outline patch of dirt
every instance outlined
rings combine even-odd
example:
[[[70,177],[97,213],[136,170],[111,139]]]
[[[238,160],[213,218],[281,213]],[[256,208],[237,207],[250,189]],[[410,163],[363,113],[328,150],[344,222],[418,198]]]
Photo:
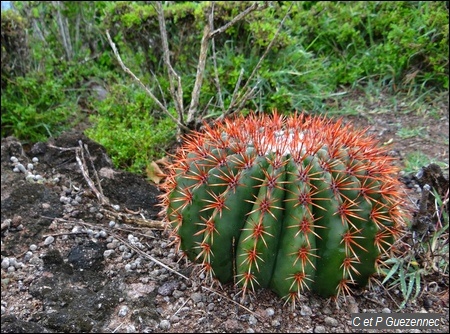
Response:
[[[449,332],[448,274],[437,272],[428,276],[422,284],[423,289],[416,300],[407,303],[403,310],[398,309],[402,299],[399,289],[389,290],[379,285],[365,289],[337,304],[307,293],[292,310],[270,291],[262,290],[249,296],[241,306],[234,286],[212,287],[206,284],[196,270],[176,252],[166,231],[158,220],[158,197],[160,190],[142,177],[115,169],[102,146],[88,139],[81,132],[68,132],[55,139],[24,148],[20,142],[10,137],[2,139],[1,158],[2,175],[1,180],[1,295],[1,332],[241,332],[372,332],[351,327],[351,313],[426,312],[441,314],[442,325],[433,332]],[[420,151],[436,161],[448,161],[449,116],[447,108],[439,118],[384,114],[380,117],[347,117],[344,122],[351,122],[358,128],[364,128],[383,143],[391,143],[391,154],[399,158],[400,168],[409,153]],[[414,219],[416,236],[425,237],[436,228],[434,199],[429,192],[423,193],[425,182],[435,188],[443,198],[448,194],[448,168],[443,174],[437,164],[424,167],[418,175],[399,175],[407,186],[407,195],[411,202],[411,215]],[[400,127],[421,127],[424,133],[413,138],[402,139],[397,134]],[[402,332],[421,332],[421,330],[407,330]],[[89,150],[82,149],[81,141]]]

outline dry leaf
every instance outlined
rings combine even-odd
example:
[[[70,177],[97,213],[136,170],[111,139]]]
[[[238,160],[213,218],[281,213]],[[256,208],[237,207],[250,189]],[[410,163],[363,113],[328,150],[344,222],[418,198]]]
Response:
[[[165,156],[155,161],[156,163],[157,164],[165,167],[166,166],[170,165],[170,158],[167,156]]]
[[[146,174],[148,178],[156,184],[159,184],[165,176],[163,172],[161,170],[158,165],[155,161],[152,161],[151,163],[147,165],[146,170]]]

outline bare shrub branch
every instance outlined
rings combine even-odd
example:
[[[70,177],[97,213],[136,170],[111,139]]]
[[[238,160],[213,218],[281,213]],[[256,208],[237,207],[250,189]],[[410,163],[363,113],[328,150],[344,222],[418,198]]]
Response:
[[[196,78],[192,94],[187,120],[187,125],[191,128],[196,126],[201,123],[201,119],[199,119],[198,107],[200,92],[202,86],[204,73],[205,71],[208,48],[209,41],[213,39],[217,35],[225,31],[237,22],[241,20],[250,13],[258,8],[259,4],[256,2],[239,14],[226,24],[219,28],[211,32],[214,12],[214,1],[211,4],[211,9],[208,16],[208,21],[204,29],[202,38],[197,70]]]
[[[261,57],[243,87],[240,91],[244,93],[241,98],[234,103],[230,103],[229,107],[223,116],[225,117],[230,114],[236,112],[240,112],[244,106],[247,101],[253,96],[255,89],[256,85],[252,88],[248,87],[251,81],[258,71],[263,61],[271,49],[283,26],[285,21],[289,14],[292,8],[293,4],[291,4],[282,20],[279,25],[278,29]],[[237,109],[234,109],[237,104]]]
[[[237,22],[241,20],[250,13],[255,10],[258,9],[259,5],[257,2],[254,2],[252,6],[248,7],[247,9],[240,13],[229,22],[221,27],[210,33],[209,38],[212,38],[217,35],[224,32],[226,30]]]
[[[209,36],[209,24],[205,25],[205,26],[201,43],[200,53],[197,68],[196,80],[195,81],[192,93],[191,101],[189,109],[187,121],[188,127],[193,124],[192,122],[200,121],[196,117],[197,115],[198,105],[200,96],[200,92],[202,85],[203,81],[203,77],[205,70],[206,64],[206,60],[208,48]]]
[[[243,68],[241,71],[231,98],[230,104],[226,110],[222,97],[222,90],[219,79],[216,55],[215,42],[214,37],[222,33],[252,12],[258,9],[263,9],[267,7],[267,2],[263,5],[257,2],[254,3],[218,29],[213,29],[215,1],[211,2],[210,8],[206,23],[203,32],[201,41],[194,85],[192,90],[191,99],[187,113],[186,121],[184,121],[183,89],[180,77],[174,69],[171,63],[167,29],[166,28],[163,6],[161,1],[156,1],[154,5],[157,15],[161,37],[164,63],[167,68],[170,90],[170,94],[175,104],[175,108],[178,114],[178,119],[171,114],[167,108],[142,82],[130,69],[125,66],[115,45],[110,36],[108,30],[106,33],[110,44],[116,57],[122,68],[128,74],[142,87],[158,106],[164,112],[177,124],[179,133],[186,133],[193,129],[195,129],[202,123],[205,112],[212,100],[210,100],[207,107],[199,111],[200,94],[205,73],[209,43],[212,42],[212,58],[215,75],[215,83],[217,90],[219,107],[222,109],[222,115],[218,118],[223,118],[233,113],[241,111],[249,100],[253,98],[259,85],[259,81],[251,87],[251,83],[261,66],[263,61],[273,46],[293,5],[291,5],[284,17],[280,23],[278,29],[255,67],[242,88],[240,88],[244,72]]]
[[[212,56],[214,71],[214,81],[217,91],[219,107],[221,108],[223,114],[225,112],[225,108],[224,103],[222,97],[222,90],[221,88],[219,76],[217,64],[217,59],[215,45],[215,40],[214,36],[211,38]],[[211,15],[209,15],[209,21],[210,31],[214,31],[214,12],[215,2],[212,2],[211,7]]]
[[[166,28],[165,21],[164,13],[162,5],[160,1],[156,1],[155,8],[157,12],[163,51],[164,62],[166,66],[168,71],[170,90],[171,95],[174,100],[176,109],[178,113],[179,121],[184,124],[183,117],[184,108],[183,103],[183,90],[180,77],[174,69],[171,63],[170,57],[170,53],[168,41],[168,36]],[[175,82],[177,83],[177,87],[175,89]]]
[[[125,66],[122,60],[114,42],[112,40],[108,30],[107,29],[106,33],[109,43],[113,50],[115,56],[124,71],[130,75],[146,92],[158,106],[162,110],[175,122],[180,129],[187,131],[188,129],[181,121],[173,116],[166,107],[166,106],[159,101],[157,97],[153,94],[149,88],[145,86],[142,82],[129,68]]]

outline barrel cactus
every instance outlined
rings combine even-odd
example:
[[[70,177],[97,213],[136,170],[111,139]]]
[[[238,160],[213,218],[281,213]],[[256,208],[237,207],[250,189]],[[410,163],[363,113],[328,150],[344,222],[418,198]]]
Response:
[[[222,283],[235,282],[245,292],[259,288],[269,288],[281,297],[294,302],[306,288],[326,297],[350,294],[354,286],[365,286],[389,252],[390,248],[401,233],[403,224],[401,186],[395,175],[396,169],[383,148],[363,130],[358,130],[340,120],[333,121],[321,116],[309,116],[301,112],[287,117],[275,112],[270,114],[252,114],[204,126],[204,130],[186,136],[183,146],[178,150],[165,183],[162,198],[163,213],[174,234],[178,246],[191,261],[200,264],[205,272]]]

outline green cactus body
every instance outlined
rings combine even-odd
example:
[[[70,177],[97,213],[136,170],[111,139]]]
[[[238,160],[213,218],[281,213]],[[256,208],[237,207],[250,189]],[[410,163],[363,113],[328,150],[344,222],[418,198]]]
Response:
[[[268,287],[287,300],[295,301],[306,288],[324,296],[336,296],[350,293],[353,286],[364,286],[376,271],[378,265],[400,233],[403,222],[401,207],[400,184],[394,177],[396,171],[390,159],[374,140],[340,121],[333,122],[322,117],[307,118],[303,113],[284,118],[276,113],[272,115],[250,115],[210,126],[188,138],[178,155],[166,183],[166,191],[162,198],[165,216],[172,227],[180,248],[191,261],[201,264],[204,270],[222,283],[234,282],[245,291]]]

